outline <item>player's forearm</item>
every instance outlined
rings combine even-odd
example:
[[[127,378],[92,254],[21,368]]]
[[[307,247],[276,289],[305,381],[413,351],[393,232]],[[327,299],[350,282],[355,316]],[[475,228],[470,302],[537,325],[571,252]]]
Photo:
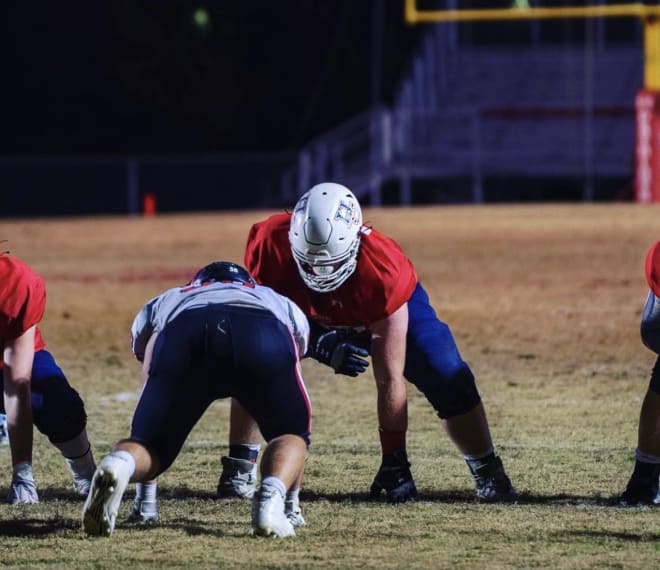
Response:
[[[7,417],[7,426],[9,435],[13,465],[23,462],[32,462],[33,428],[29,383],[20,383],[9,386],[5,385],[4,404]]]
[[[377,399],[377,407],[379,423],[379,427],[387,431],[406,431],[408,422],[407,403],[407,396],[405,382],[403,378],[395,379],[389,377],[385,378],[377,379],[377,386],[378,390]]]
[[[4,365],[3,369],[4,391],[3,395],[12,455],[12,463],[31,462],[32,458],[33,428],[30,387],[32,367],[34,356],[34,348],[35,326],[31,328],[19,337],[5,342],[3,354]]]
[[[379,421],[379,426],[383,429],[389,431],[406,431],[408,417],[407,412],[407,399],[406,382],[403,375],[404,361],[404,354],[398,350],[394,353],[382,349],[387,348],[375,339],[373,346],[372,360],[377,389],[377,405]]]
[[[378,393],[378,415],[381,428],[388,431],[405,431],[407,427],[407,405],[406,382],[403,375],[406,349],[407,310],[405,306],[386,319],[371,326],[372,338],[371,346],[372,352],[372,362]]]

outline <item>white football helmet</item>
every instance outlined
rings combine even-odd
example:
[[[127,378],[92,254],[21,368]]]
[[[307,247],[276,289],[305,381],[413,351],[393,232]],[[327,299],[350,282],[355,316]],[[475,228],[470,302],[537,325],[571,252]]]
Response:
[[[337,289],[355,271],[360,240],[360,230],[362,226],[362,215],[359,203],[354,194],[346,187],[335,183],[322,183],[313,187],[299,199],[294,208],[289,231],[289,239],[294,259],[302,279],[310,289],[320,292],[328,292]]]

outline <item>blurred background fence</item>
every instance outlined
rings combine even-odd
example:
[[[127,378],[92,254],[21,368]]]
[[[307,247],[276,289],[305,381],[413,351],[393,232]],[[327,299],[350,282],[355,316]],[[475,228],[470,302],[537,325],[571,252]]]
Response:
[[[543,43],[537,30],[527,44],[500,45],[461,44],[450,23],[429,28],[402,82],[396,102],[389,108],[377,108],[306,145],[286,181],[298,184],[285,190],[288,195],[298,194],[316,180],[329,177],[342,180],[374,206],[385,202],[407,204],[417,201],[450,202],[476,202],[506,200],[586,200],[631,199],[635,152],[635,95],[643,85],[643,47],[634,34],[625,42],[608,42],[603,22],[586,21],[587,39],[576,43]]]
[[[581,20],[486,23],[447,23],[423,26],[417,46],[399,77],[390,102],[375,94],[370,108],[293,149],[283,151],[188,154],[114,154],[110,156],[0,156],[0,216],[20,216],[142,212],[145,195],[156,199],[159,212],[286,207],[315,182],[331,179],[349,185],[366,205],[547,200],[632,200],[635,157],[635,95],[644,85],[644,50],[640,21],[597,18]],[[365,81],[378,85],[378,68]],[[443,8],[457,8],[456,0],[444,0]]]
[[[35,157],[0,157],[0,216],[31,216],[141,213],[146,196],[155,198],[158,211],[195,211],[255,208],[270,208],[279,206],[281,171],[296,158],[296,152],[243,153],[222,153],[166,155]]]

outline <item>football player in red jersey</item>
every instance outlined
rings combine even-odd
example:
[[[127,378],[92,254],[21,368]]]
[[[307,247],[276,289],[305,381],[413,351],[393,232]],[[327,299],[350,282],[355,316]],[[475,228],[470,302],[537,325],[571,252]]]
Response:
[[[394,240],[363,224],[360,205],[351,190],[337,183],[321,183],[310,189],[296,204],[292,213],[276,214],[254,225],[249,232],[244,263],[257,282],[268,286],[296,301],[313,324],[310,356],[333,367],[336,372],[355,376],[367,368],[366,356],[370,355],[377,387],[377,408],[382,461],[371,487],[371,496],[375,498],[384,493],[390,503],[404,502],[415,497],[417,493],[406,451],[407,411],[406,379],[422,391],[443,422],[448,435],[463,455],[475,482],[477,499],[484,502],[513,502],[518,497],[493,446],[485,411],[471,370],[460,354],[448,325],[439,320],[410,260]],[[254,423],[235,400],[232,404],[229,456],[222,458],[223,469],[218,488],[218,496],[249,496],[244,487],[251,463],[256,460],[260,439]]]
[[[69,384],[64,374],[47,350],[38,325],[45,311],[46,293],[43,279],[26,264],[6,253],[0,253],[0,344],[3,348],[0,379],[4,397],[0,407],[6,412],[13,470],[12,480],[7,499],[12,504],[39,503],[38,494],[32,471],[33,423],[63,454],[73,477],[74,491],[83,496],[87,494],[95,468],[91,447],[86,434],[86,413],[80,396]]]
[[[641,408],[638,429],[638,440],[635,455],[635,466],[626,488],[619,498],[619,505],[624,506],[649,505],[654,506],[660,505],[659,481],[660,475],[660,357],[658,357],[652,371],[649,385]],[[643,309],[641,324],[641,338],[645,346],[660,356],[660,241],[652,245],[646,256],[645,269],[649,290]]]

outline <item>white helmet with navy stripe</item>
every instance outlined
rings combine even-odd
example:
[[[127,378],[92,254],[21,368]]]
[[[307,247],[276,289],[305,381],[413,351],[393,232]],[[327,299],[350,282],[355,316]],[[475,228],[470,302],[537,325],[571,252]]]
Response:
[[[300,198],[294,208],[290,224],[289,237],[292,253],[302,279],[313,291],[326,292],[336,290],[355,271],[360,241],[360,230],[362,226],[362,215],[359,203],[354,194],[343,185],[328,182],[316,185]]]

